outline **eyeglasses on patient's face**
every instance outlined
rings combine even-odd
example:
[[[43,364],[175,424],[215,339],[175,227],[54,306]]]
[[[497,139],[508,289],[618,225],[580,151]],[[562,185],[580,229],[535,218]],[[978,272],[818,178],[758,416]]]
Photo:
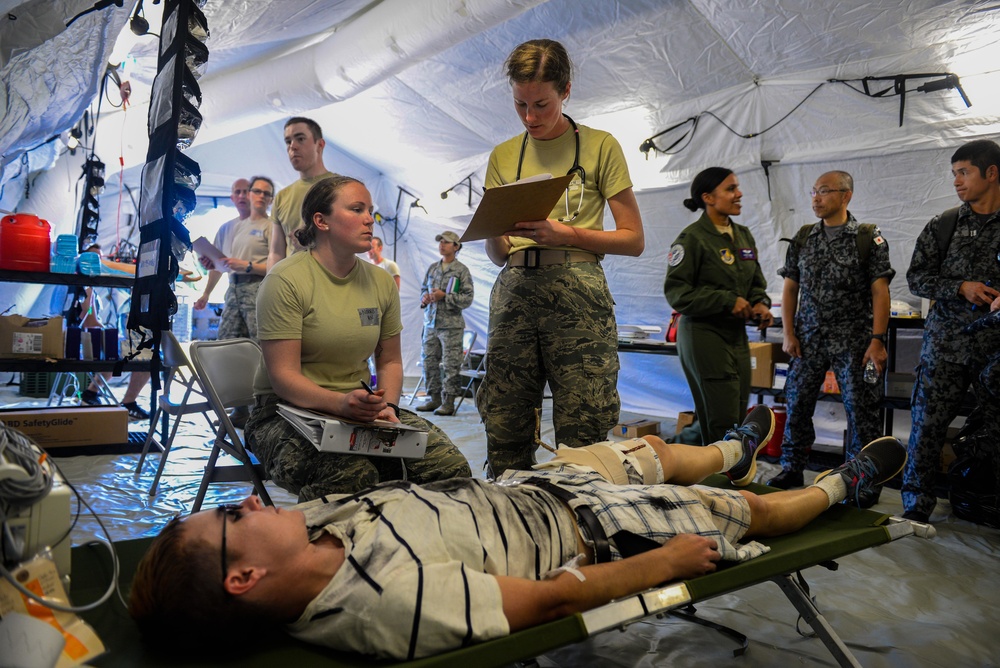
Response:
[[[262,197],[269,198],[273,197],[273,192],[265,190],[254,188],[249,190],[249,192],[255,195],[264,196]]]
[[[226,530],[227,522],[227,518],[232,518],[234,523],[240,519],[242,510],[242,506],[237,504],[221,504],[218,509],[222,518],[221,549],[222,580],[224,585],[228,571],[227,548]]]

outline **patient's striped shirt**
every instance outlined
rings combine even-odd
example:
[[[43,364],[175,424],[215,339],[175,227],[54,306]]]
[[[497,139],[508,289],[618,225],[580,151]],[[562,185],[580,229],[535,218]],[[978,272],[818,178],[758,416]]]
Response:
[[[495,574],[538,579],[578,554],[573,517],[553,495],[526,485],[505,486],[474,479],[457,479],[420,486],[391,482],[351,496],[331,496],[301,505],[314,539],[326,531],[343,541],[346,561],[327,586],[307,607],[300,619],[288,627],[289,633],[308,642],[383,657],[414,659],[509,633]],[[528,477],[542,475],[571,489],[582,501],[590,503],[607,530],[620,525],[661,542],[678,533],[700,533],[718,538],[725,558],[736,559],[752,556],[733,547],[750,515],[728,518],[730,535],[722,536],[712,512],[695,489],[670,485],[615,487],[596,475],[534,471],[522,473]]]

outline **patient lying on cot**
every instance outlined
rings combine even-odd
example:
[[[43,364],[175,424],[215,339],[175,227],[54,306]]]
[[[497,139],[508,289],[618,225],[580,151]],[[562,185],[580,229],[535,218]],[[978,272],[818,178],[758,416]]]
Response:
[[[691,486],[712,473],[725,472],[737,487],[750,484],[756,471],[756,454],[775,428],[771,410],[760,406],[722,441],[703,447],[665,443],[655,436],[567,451],[535,471],[510,471],[495,482],[472,479],[450,480],[423,486],[390,482],[350,496],[334,495],[286,509],[263,506],[257,498],[171,520],[155,540],[139,566],[131,592],[130,611],[149,640],[172,646],[202,630],[213,638],[248,637],[248,627],[284,625],[289,634],[315,644],[382,657],[412,659],[495,638],[670,581],[689,579],[715,571],[718,560],[746,560],[768,549],[746,539],[794,532],[831,506],[891,478],[905,465],[906,449],[891,436],[875,440],[853,460],[824,475],[812,487],[758,496],[750,492]]]

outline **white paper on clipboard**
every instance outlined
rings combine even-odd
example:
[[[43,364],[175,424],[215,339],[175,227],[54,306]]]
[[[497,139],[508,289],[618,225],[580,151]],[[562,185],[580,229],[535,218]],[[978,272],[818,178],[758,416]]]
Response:
[[[222,262],[226,256],[206,238],[202,236],[193,241],[192,248],[198,258],[203,257],[207,257],[212,260],[214,270],[224,273],[228,272],[229,268]]]

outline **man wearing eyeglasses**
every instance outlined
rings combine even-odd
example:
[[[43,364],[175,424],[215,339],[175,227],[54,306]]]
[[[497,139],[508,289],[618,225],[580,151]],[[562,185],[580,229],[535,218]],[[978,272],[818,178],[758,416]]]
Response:
[[[918,236],[907,275],[910,291],[915,295],[934,300],[924,326],[923,340],[911,407],[912,426],[908,447],[911,460],[904,470],[902,493],[905,519],[927,522],[936,505],[935,482],[941,467],[940,456],[948,427],[957,414],[970,386],[988,364],[992,345],[981,345],[988,333],[968,334],[962,330],[990,312],[991,303],[1000,295],[1000,146],[992,140],[977,140],[961,146],[953,155],[951,161],[954,188],[963,205],[932,218]]]
[[[788,418],[784,429],[781,460],[782,471],[766,484],[786,489],[803,485],[808,452],[815,440],[813,413],[827,370],[832,369],[837,378],[848,422],[849,441],[845,453],[848,459],[856,455],[864,444],[882,435],[879,417],[880,385],[864,382],[864,369],[870,361],[880,375],[888,361],[885,346],[890,307],[889,284],[895,273],[890,264],[887,243],[876,225],[861,225],[847,209],[853,194],[853,178],[845,171],[832,171],[821,175],[810,192],[813,211],[820,221],[801,228],[788,247],[784,266],[778,272],[784,279],[782,302],[783,349],[791,358],[785,389]],[[858,502],[868,508],[878,500],[881,488],[873,487]]]
[[[242,216],[226,223],[219,229],[213,243],[226,256],[211,268],[204,293],[195,303],[195,309],[200,310],[207,306],[211,293],[221,278],[223,268],[228,272],[229,283],[218,331],[218,339],[257,338],[256,296],[261,281],[265,275],[272,221],[267,212],[274,195],[274,182],[266,176],[255,176],[249,180],[241,179],[233,183],[233,201]],[[238,195],[243,194],[248,215],[242,215]],[[204,267],[211,260],[201,258]]]

